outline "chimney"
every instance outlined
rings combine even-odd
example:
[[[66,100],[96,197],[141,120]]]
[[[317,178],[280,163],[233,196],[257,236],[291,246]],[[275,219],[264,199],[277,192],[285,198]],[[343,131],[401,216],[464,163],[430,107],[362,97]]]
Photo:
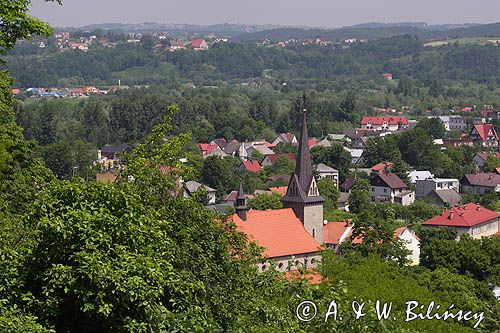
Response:
[[[243,183],[241,179],[239,189],[236,200],[234,205],[236,213],[241,220],[246,221],[247,219],[247,215],[246,198],[244,194],[243,187]]]
[[[478,205],[477,204],[476,210],[479,211],[480,211],[480,208],[482,208]]]
[[[454,211],[451,211],[449,217],[447,218],[451,220],[452,218],[453,220],[454,215]]]

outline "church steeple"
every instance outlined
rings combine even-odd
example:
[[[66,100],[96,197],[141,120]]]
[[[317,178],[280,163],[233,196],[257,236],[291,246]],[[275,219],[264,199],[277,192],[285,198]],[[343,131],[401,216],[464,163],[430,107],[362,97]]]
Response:
[[[323,204],[325,200],[321,197],[314,177],[309,148],[309,140],[307,123],[306,97],[304,93],[303,99],[302,118],[302,125],[300,137],[295,171],[290,180],[286,195],[281,199],[285,208],[292,208],[297,216],[302,222],[306,230],[319,242],[323,243]]]
[[[243,190],[243,182],[241,179],[238,192],[236,200],[234,204],[237,216],[238,215],[239,216],[241,220],[246,221],[247,219],[246,197]]]

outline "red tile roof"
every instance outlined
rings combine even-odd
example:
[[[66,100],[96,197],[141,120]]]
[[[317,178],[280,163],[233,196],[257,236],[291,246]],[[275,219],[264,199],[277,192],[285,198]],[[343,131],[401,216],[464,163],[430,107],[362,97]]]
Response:
[[[374,117],[366,116],[362,118],[361,124],[366,126],[369,122],[374,125],[381,125],[385,122],[390,125],[396,125],[400,124],[404,125],[408,125],[408,121],[407,117],[400,116],[392,117],[385,116],[379,117]]]
[[[349,222],[328,222],[323,228],[323,235],[325,244],[329,244],[338,245],[341,237],[342,237],[348,228],[353,226],[353,224]],[[348,238],[351,233],[345,237]]]
[[[423,225],[432,226],[444,226],[467,227],[471,227],[487,221],[499,218],[500,214],[496,212],[492,211],[473,203],[468,204],[452,208],[435,217],[430,219],[423,223]]]
[[[204,39],[195,39],[191,42],[190,46],[194,48],[199,48],[203,46],[201,45],[205,42]]]
[[[378,172],[385,170],[386,166],[388,169],[392,169],[390,168],[394,167],[394,163],[390,162],[382,162],[376,165],[371,168],[371,171]]]
[[[479,125],[474,125],[474,129],[477,131],[479,136],[480,136],[481,140],[485,141],[490,137],[494,136],[497,142],[499,139],[494,127],[492,124],[481,124]],[[491,135],[490,134],[491,131]]]
[[[235,213],[232,217],[233,221],[237,226],[237,229],[247,235],[250,241],[255,241],[261,246],[265,248],[263,255],[272,258],[318,252],[320,245],[304,228],[301,222],[290,207],[285,209],[260,211],[254,210],[248,211],[246,221],[241,220]]]
[[[216,144],[198,144],[198,146],[203,153],[204,154],[208,154],[215,150],[216,149],[220,147]]]
[[[286,194],[288,187],[289,186],[283,186],[279,187],[272,187],[268,189],[273,193],[278,193],[282,196],[284,196]]]
[[[318,142],[318,140],[314,138],[310,138],[312,139],[309,139],[308,144],[309,148],[311,148],[317,144]]]
[[[262,169],[258,161],[254,160],[250,161],[243,161],[242,164],[245,169],[250,172],[260,172]]]
[[[296,156],[292,153],[279,153],[275,154],[270,154],[266,155],[266,159],[267,157],[271,163],[274,164],[277,159],[281,156],[285,156],[289,158],[290,160],[295,162],[296,160]]]

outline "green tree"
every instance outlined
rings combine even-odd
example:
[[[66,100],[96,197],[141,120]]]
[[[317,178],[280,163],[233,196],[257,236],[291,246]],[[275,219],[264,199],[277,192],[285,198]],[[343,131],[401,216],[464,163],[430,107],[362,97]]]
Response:
[[[349,174],[349,170],[352,164],[352,157],[342,146],[334,143],[331,147],[316,147],[316,146],[311,149],[311,153],[314,163],[317,164],[322,163],[338,170],[339,171],[339,175],[343,180]]]
[[[430,136],[435,139],[443,139],[446,133],[446,130],[443,124],[439,118],[424,118],[419,121],[416,127],[424,129],[426,133]]]
[[[279,209],[283,208],[283,206],[281,201],[281,197],[278,193],[275,193],[271,194],[259,194],[250,200],[248,204],[249,208],[257,210]]]
[[[484,166],[484,172],[495,172],[495,168],[496,169],[500,167],[500,158],[497,157],[493,155],[489,155],[486,160]]]
[[[370,201],[370,184],[368,180],[364,179],[356,179],[355,183],[351,190],[349,197],[349,210],[354,213],[359,213],[364,210],[369,209],[371,205]]]
[[[271,166],[265,167],[265,171],[270,175],[289,175],[293,173],[295,167],[295,163],[286,155],[280,155]]]
[[[325,199],[324,208],[327,210],[334,210],[338,208],[338,201],[340,197],[340,192],[336,185],[329,179],[325,178],[318,181],[317,184],[319,191],[320,195]]]
[[[207,185],[217,190],[217,196],[221,197],[228,192],[228,190],[236,188],[238,180],[237,178],[238,168],[233,158],[222,158],[214,156],[210,156],[204,160],[201,176],[202,182]]]

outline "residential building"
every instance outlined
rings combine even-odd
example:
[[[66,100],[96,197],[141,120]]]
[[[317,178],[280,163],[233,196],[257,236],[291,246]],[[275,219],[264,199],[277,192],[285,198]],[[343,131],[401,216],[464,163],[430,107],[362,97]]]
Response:
[[[498,152],[494,152],[490,153],[486,152],[479,152],[477,153],[476,153],[473,159],[475,165],[477,166],[478,170],[482,171],[484,169],[484,165],[488,157],[489,156],[493,156],[497,158],[500,158],[500,153]]]
[[[203,158],[206,158],[210,156],[213,156],[224,157],[228,155],[218,146],[220,145],[213,143],[215,144],[198,144],[198,148],[200,149],[201,154]]]
[[[296,161],[296,158],[294,154],[292,153],[282,153],[284,154],[278,153],[279,154],[272,153],[274,154],[269,154],[265,156],[265,157],[261,163],[261,166],[264,167],[268,166],[272,166],[280,156],[283,156],[294,162]]]
[[[366,116],[362,118],[361,125],[361,129],[373,129],[381,131],[385,130],[388,131],[397,131],[402,128],[408,128],[408,119],[403,116],[390,116],[374,117]]]
[[[261,171],[262,170],[261,166],[258,161],[254,160],[250,160],[252,161],[242,161],[240,168],[241,171],[245,171],[253,173],[257,173]]]
[[[443,124],[447,132],[448,131],[464,131],[468,128],[467,122],[467,118],[459,116],[431,116],[427,118],[438,118]]]
[[[469,136],[473,141],[475,146],[486,147],[498,147],[499,143],[499,138],[493,125],[494,124],[479,124],[474,126],[469,135]]]
[[[431,191],[436,191],[453,189],[454,190],[459,191],[459,179],[453,179],[437,178],[431,177],[426,179],[420,179],[416,181],[416,198],[419,199],[426,197]]]
[[[381,202],[386,202],[399,203],[404,206],[412,204],[415,199],[415,193],[409,189],[405,183],[394,173],[380,173],[372,176],[370,181],[371,185],[371,201],[376,203]]]
[[[434,177],[434,175],[429,171],[424,170],[422,171],[413,170],[409,172],[410,183],[411,182],[412,184],[416,184],[416,181],[419,180],[430,178]]]
[[[426,200],[430,201],[431,203],[439,206],[452,207],[460,204],[462,198],[458,190],[454,189],[446,189],[442,190],[433,190],[426,196]]]
[[[295,145],[298,143],[297,139],[295,135],[291,133],[282,133],[278,135],[278,136],[272,143],[273,146],[275,146],[279,144],[280,143],[289,143]]]
[[[207,201],[208,204],[215,204],[216,198],[216,190],[212,188],[195,181],[187,181],[184,185],[184,189],[183,196],[187,198],[192,196],[197,192],[202,189],[206,191]]]
[[[394,165],[394,163],[385,161],[380,163],[379,163],[371,168],[370,170],[372,175],[373,174],[388,173],[393,169]]]
[[[407,258],[411,263],[413,265],[418,265],[420,257],[420,240],[418,236],[412,230],[407,227],[401,227],[394,230],[394,238],[401,240],[405,248],[410,251],[410,253]]]
[[[325,138],[317,143],[318,146],[325,147],[331,147],[333,143],[341,144],[345,144],[349,145],[351,143],[351,139],[344,134],[328,134]]]
[[[196,51],[204,51],[208,50],[208,45],[204,39],[194,39],[190,44],[190,48]]]
[[[499,226],[500,214],[496,212],[492,211],[473,203],[470,203],[465,205],[454,207],[445,211],[441,214],[426,221],[422,225],[423,228],[439,227],[452,227],[456,229],[459,237],[466,233],[470,235],[474,238],[481,238],[481,237],[494,235],[500,231]]]
[[[326,178],[331,180],[338,188],[339,184],[339,174],[338,170],[335,169],[328,166],[324,164],[321,163],[315,166],[315,173],[317,174],[317,178],[318,180]]]
[[[338,254],[340,254],[340,245],[351,236],[353,227],[353,223],[349,220],[348,221],[338,222],[329,222],[325,224],[323,229],[324,237],[324,243],[326,247],[332,250]]]
[[[363,159],[362,157],[364,150],[365,149],[352,149],[344,147],[345,150],[350,153],[352,159],[351,160],[352,164],[359,164],[363,163]]]
[[[496,173],[484,173],[468,174],[464,175],[460,182],[460,192],[463,193],[471,192],[480,194],[484,194],[492,192],[500,192],[500,174]]]
[[[274,154],[273,150],[271,150],[268,146],[263,143],[259,142],[252,142],[246,149],[246,158],[252,158],[254,152],[256,151],[263,155],[267,155]]]

